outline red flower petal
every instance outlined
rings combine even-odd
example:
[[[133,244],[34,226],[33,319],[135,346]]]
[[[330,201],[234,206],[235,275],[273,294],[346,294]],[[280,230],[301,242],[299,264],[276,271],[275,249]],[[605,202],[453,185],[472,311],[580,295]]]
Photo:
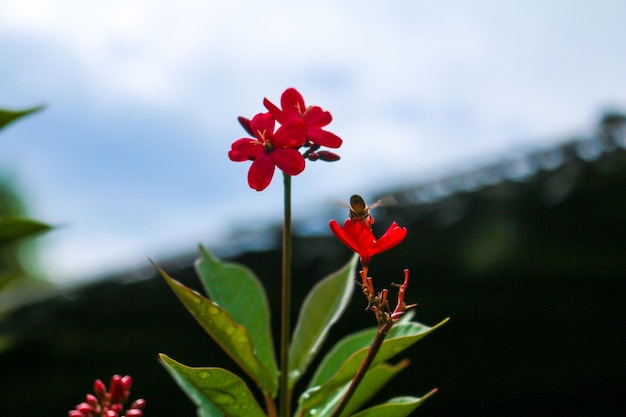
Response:
[[[275,169],[275,165],[268,153],[262,153],[255,159],[250,168],[248,174],[248,182],[250,187],[258,191],[264,190],[270,183],[274,174]]]
[[[305,169],[305,160],[302,154],[298,150],[290,148],[280,148],[274,150],[269,154],[275,165],[285,173],[285,174],[294,176],[299,174]]]
[[[250,122],[251,129],[256,137],[261,140],[271,140],[273,137],[275,124],[275,120],[273,116],[269,113],[260,113],[253,117],[253,118]]]
[[[339,148],[342,143],[342,139],[337,136],[331,132],[325,131],[319,128],[308,128],[306,134],[306,138],[317,145],[324,146],[331,148]]]
[[[264,98],[263,103],[269,112],[276,120],[277,121],[282,124],[286,122],[289,118],[285,115],[281,109],[271,102],[266,98]]]
[[[407,228],[399,227],[396,222],[393,222],[386,231],[376,242],[373,249],[373,254],[381,253],[388,250],[397,245],[405,238],[407,233]]]
[[[334,235],[345,245],[353,251],[358,253],[360,248],[355,245],[352,239],[348,238],[344,230],[339,225],[334,219],[329,222],[329,226]]]
[[[233,161],[239,162],[256,159],[264,150],[263,145],[258,141],[254,139],[250,138],[241,138],[233,143],[231,146],[231,150],[228,153],[229,158]]]
[[[332,121],[332,117],[330,112],[322,110],[320,106],[314,106],[309,109],[303,117],[309,127],[322,127],[328,125]]]
[[[292,88],[287,88],[281,96],[281,106],[283,111],[288,118],[300,117],[305,110],[306,109],[304,100],[302,96],[296,89]]]
[[[291,148],[297,148],[304,144],[306,140],[306,124],[302,119],[298,118],[299,119],[292,119],[288,121],[279,128],[273,136],[272,143],[274,148],[282,147]]]

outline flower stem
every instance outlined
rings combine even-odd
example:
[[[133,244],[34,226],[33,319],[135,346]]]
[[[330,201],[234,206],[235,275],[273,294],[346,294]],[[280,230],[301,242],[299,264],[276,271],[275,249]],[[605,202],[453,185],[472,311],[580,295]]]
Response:
[[[283,238],[282,279],[281,328],[280,350],[281,352],[280,362],[279,393],[279,417],[286,417],[290,415],[291,403],[291,391],[288,386],[289,362],[290,323],[291,287],[291,268],[292,246],[291,213],[291,176],[283,173],[284,181],[284,215]]]
[[[338,406],[330,417],[339,417],[358,387],[377,354],[384,340],[392,326],[393,322],[390,320],[378,326],[378,330],[365,358]]]

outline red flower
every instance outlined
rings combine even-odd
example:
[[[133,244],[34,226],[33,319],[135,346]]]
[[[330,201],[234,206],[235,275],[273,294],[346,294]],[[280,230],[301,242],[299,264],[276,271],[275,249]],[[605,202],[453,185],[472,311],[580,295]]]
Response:
[[[330,132],[321,129],[332,121],[332,115],[327,111],[322,110],[319,106],[312,106],[306,107],[302,96],[295,88],[288,88],[281,96],[281,109],[265,98],[263,102],[265,106],[272,115],[279,123],[284,124],[293,119],[302,119],[306,124],[306,139],[315,144],[332,148],[336,148],[340,147],[342,143],[342,139]]]
[[[300,119],[292,119],[283,124],[274,133],[275,119],[270,113],[263,113],[255,116],[250,122],[250,129],[256,138],[241,138],[233,143],[228,154],[231,160],[239,162],[249,160],[253,161],[248,174],[248,182],[251,188],[261,191],[267,187],[271,181],[276,166],[288,175],[296,175],[302,172],[305,166],[305,159],[297,149],[305,143],[306,123]]]
[[[372,256],[390,249],[400,243],[405,237],[407,232],[406,228],[399,227],[395,221],[378,240],[375,238],[369,224],[360,220],[347,219],[344,223],[343,230],[335,220],[331,220],[329,224],[331,230],[339,240],[355,252],[359,254],[362,266],[366,269],[371,260]]]

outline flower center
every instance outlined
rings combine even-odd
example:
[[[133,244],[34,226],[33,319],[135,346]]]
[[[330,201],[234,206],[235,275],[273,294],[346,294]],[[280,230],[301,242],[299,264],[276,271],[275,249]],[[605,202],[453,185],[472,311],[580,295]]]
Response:
[[[274,148],[273,144],[268,140],[265,137],[266,130],[260,131],[259,129],[257,132],[257,136],[262,144],[264,148],[264,151],[268,153],[272,151]]]

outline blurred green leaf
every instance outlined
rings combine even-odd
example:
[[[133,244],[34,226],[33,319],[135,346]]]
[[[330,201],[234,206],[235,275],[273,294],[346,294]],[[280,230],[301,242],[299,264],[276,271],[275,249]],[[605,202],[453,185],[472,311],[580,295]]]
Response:
[[[356,262],[358,255],[354,255],[344,267],[317,283],[313,288],[303,303],[293,337],[290,349],[289,378],[289,386],[293,387],[297,381],[304,373],[308,365],[318,352],[327,335],[330,328],[336,321],[344,310],[350,299],[355,285],[353,280],[355,272]]]
[[[408,417],[415,409],[436,392],[436,390],[434,390],[421,397],[422,398],[405,396],[403,397],[397,397],[390,400],[386,403],[372,407],[352,415],[352,417]]]
[[[191,314],[209,334],[236,363],[254,380],[264,392],[275,396],[278,384],[276,376],[273,372],[266,368],[255,353],[250,337],[246,328],[236,323],[225,309],[198,293],[188,288],[170,277],[159,267],[153,263],[156,268]]]
[[[201,245],[200,247],[201,257],[195,262],[196,270],[207,293],[213,301],[229,312],[235,322],[247,329],[256,354],[263,364],[272,374],[274,379],[278,379],[278,368],[276,363],[270,327],[270,319],[269,304],[263,286],[251,270],[241,265],[219,261]]]
[[[6,244],[21,238],[33,235],[50,230],[52,226],[34,220],[17,217],[7,217],[3,218],[0,218],[0,245]]]
[[[182,364],[170,358],[164,354],[159,354],[160,358],[168,371],[179,385],[200,409],[200,415],[218,417],[224,416],[233,417],[262,417],[266,415],[260,407],[244,381],[236,375],[224,369],[211,367],[193,368]]]
[[[0,130],[12,122],[20,118],[36,112],[41,110],[45,107],[42,105],[22,110],[18,110],[14,111],[15,110],[0,109]]]
[[[307,412],[321,402],[326,400],[345,383],[353,378],[367,354],[373,338],[369,338],[368,330],[344,339],[327,355],[306,391],[300,396],[300,407]],[[397,323],[393,326],[372,363],[372,367],[389,359],[404,350],[447,322],[448,318],[433,327],[429,327],[415,322]],[[327,377],[338,368],[332,377]],[[345,357],[350,351],[354,352],[346,358]]]

